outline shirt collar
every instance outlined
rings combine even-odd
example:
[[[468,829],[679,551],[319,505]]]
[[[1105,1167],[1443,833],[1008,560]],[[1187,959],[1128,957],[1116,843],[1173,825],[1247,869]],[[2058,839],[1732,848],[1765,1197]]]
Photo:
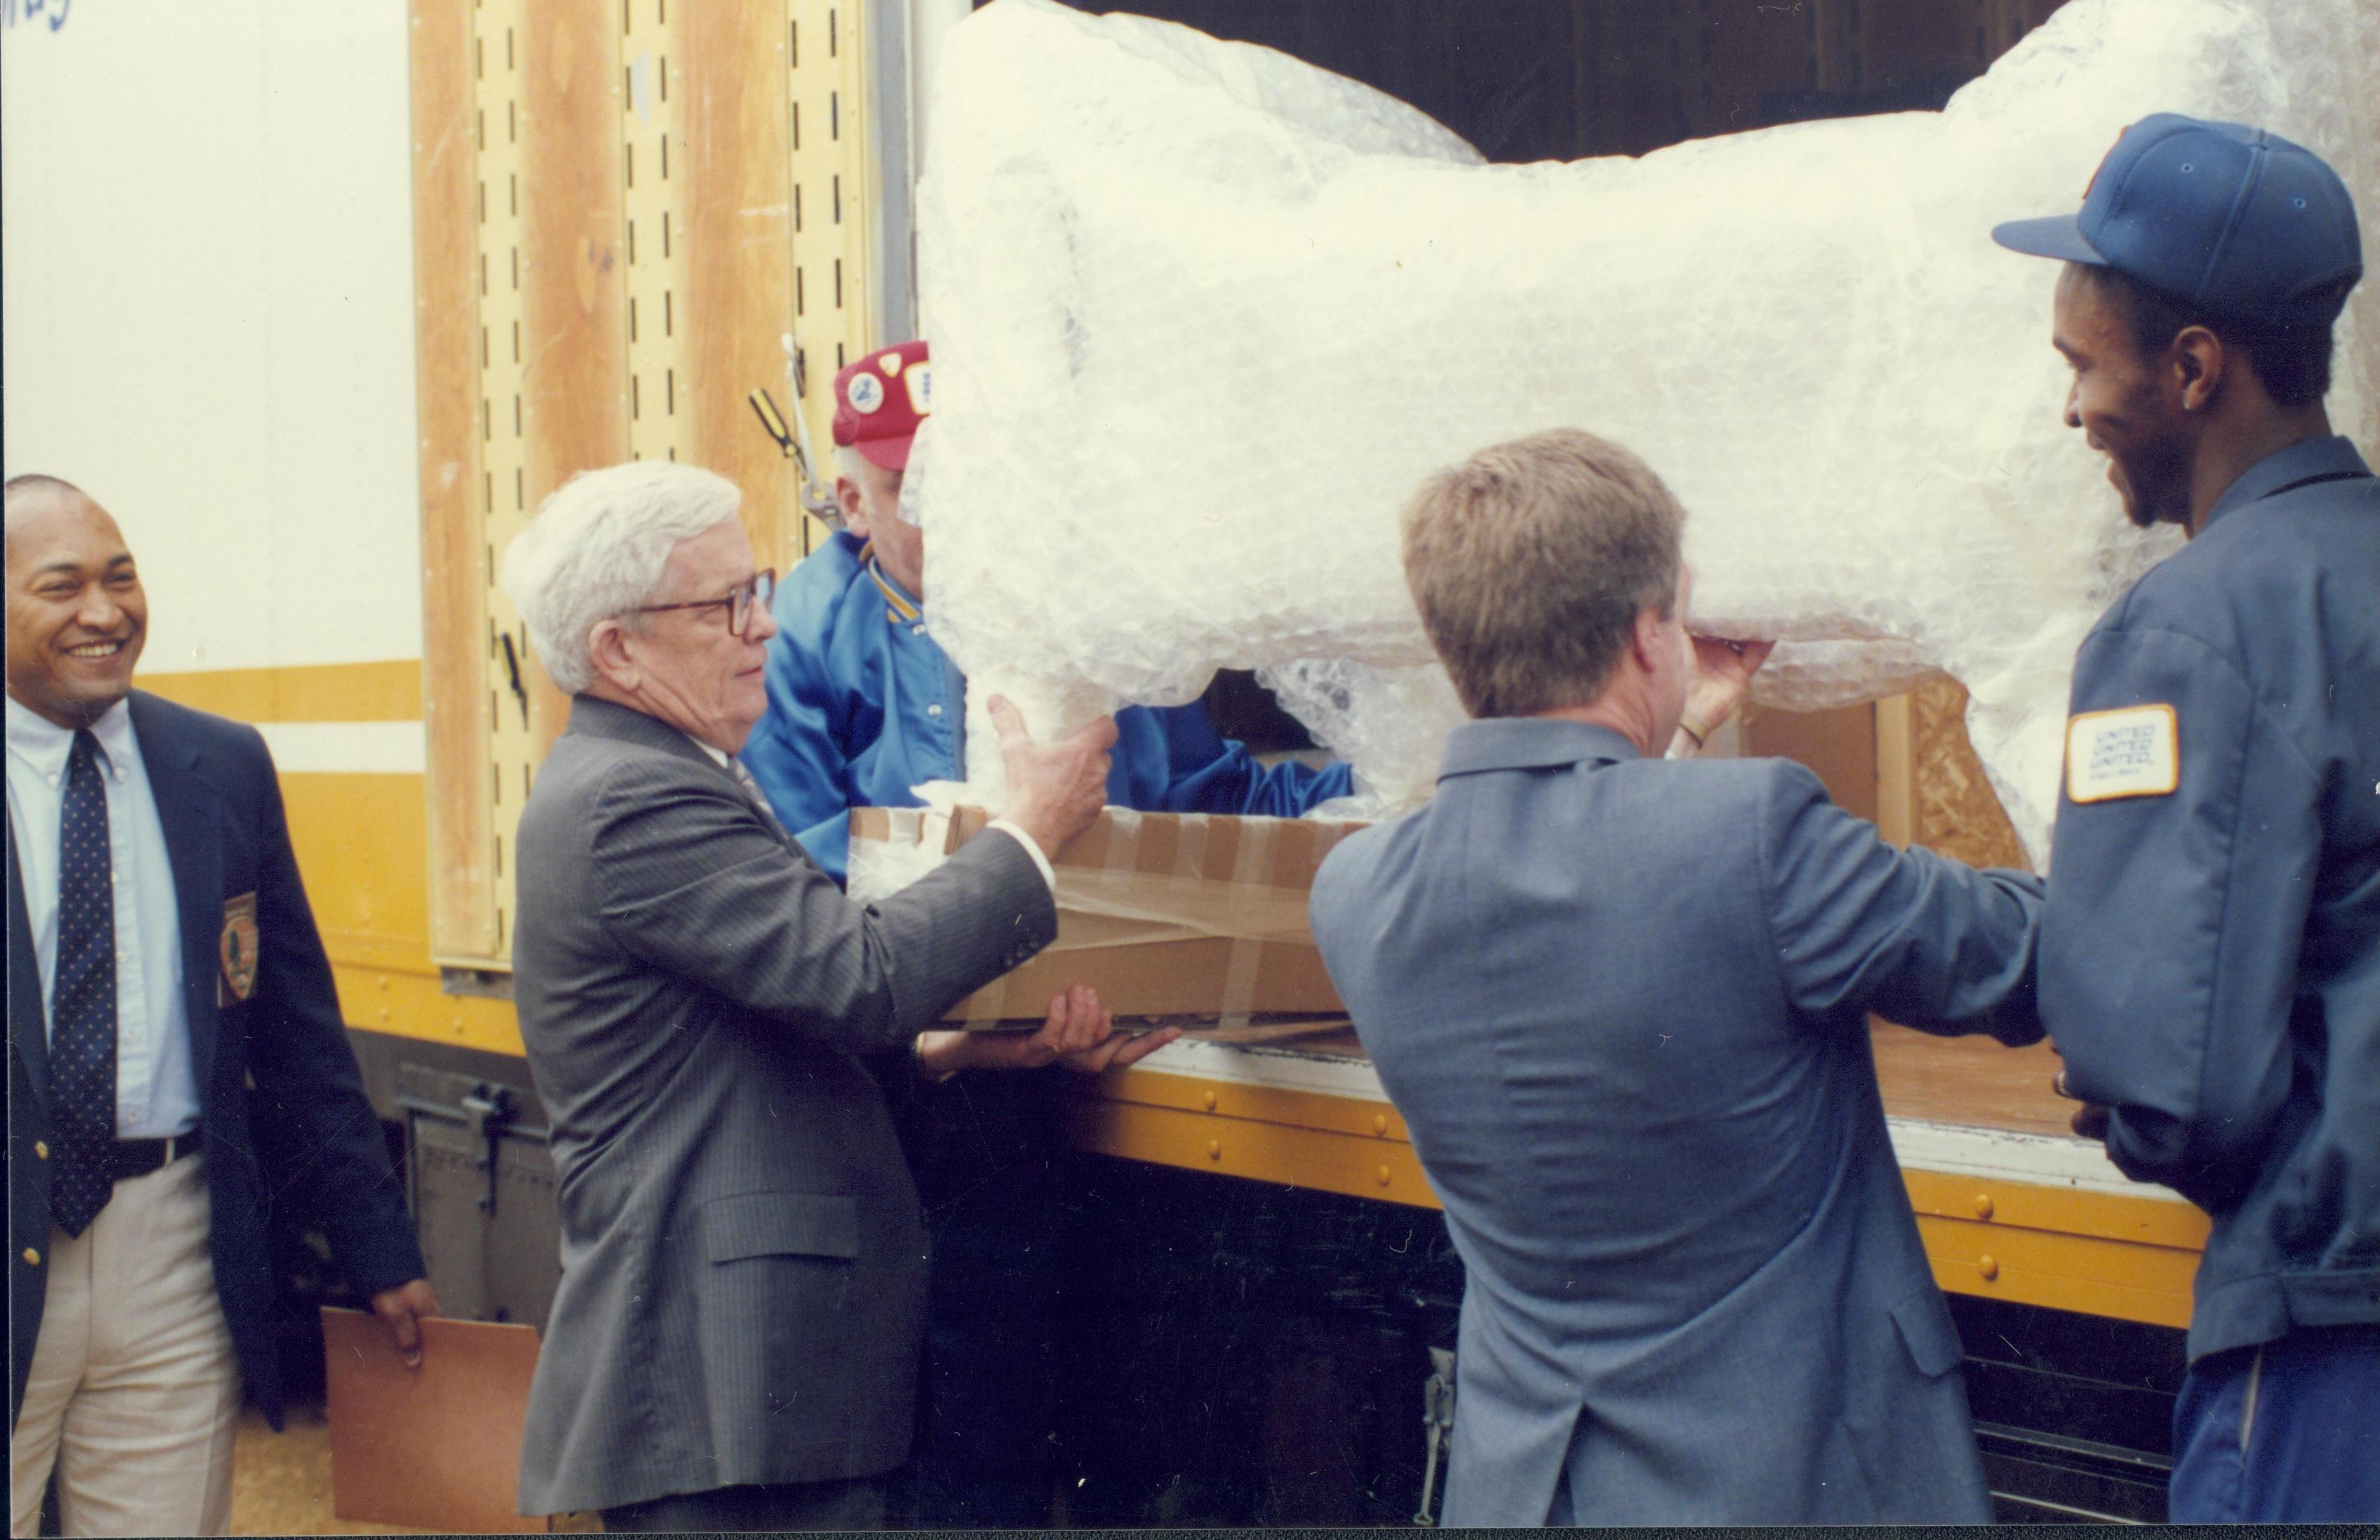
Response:
[[[916,623],[922,615],[922,602],[908,592],[886,572],[874,552],[872,543],[862,544],[858,559],[887,601],[890,620],[903,624]]]
[[[726,757],[721,751],[643,710],[584,692],[572,697],[566,731],[624,741],[689,757],[696,751],[724,769]]]
[[[2303,440],[2277,451],[2255,463],[2226,490],[2209,513],[2202,532],[2227,514],[2309,479],[2371,474],[2350,439],[2328,434]]]
[[[65,773],[75,733],[45,719],[11,697],[6,699],[6,736],[8,752],[39,773],[55,781]],[[109,773],[121,782],[138,748],[127,699],[111,706],[91,727]]]
[[[1590,761],[1620,761],[1643,758],[1633,744],[1616,730],[1594,724],[1556,719],[1500,718],[1472,721],[1456,726],[1446,741],[1439,779],[1492,770],[1557,768]]]

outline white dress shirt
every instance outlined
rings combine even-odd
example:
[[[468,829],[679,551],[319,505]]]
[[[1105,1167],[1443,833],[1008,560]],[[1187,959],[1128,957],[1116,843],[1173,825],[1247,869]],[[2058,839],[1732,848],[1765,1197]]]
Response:
[[[116,969],[116,1134],[119,1138],[163,1137],[196,1128],[200,1108],[190,1055],[176,891],[166,842],[126,702],[118,702],[93,725],[110,830]],[[6,793],[47,1016],[55,988],[63,795],[73,734],[11,699],[6,700]]]

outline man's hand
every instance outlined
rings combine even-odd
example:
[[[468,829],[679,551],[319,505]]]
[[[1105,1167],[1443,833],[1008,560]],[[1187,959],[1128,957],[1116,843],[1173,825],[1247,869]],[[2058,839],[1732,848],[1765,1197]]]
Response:
[[[1109,749],[1118,735],[1112,717],[1104,717],[1046,745],[1034,741],[1014,704],[995,695],[987,702],[1006,769],[1010,800],[1001,815],[1023,829],[1051,859],[1067,842],[1088,826],[1103,809],[1110,766]]]
[[[1695,678],[1689,694],[1688,711],[1715,729],[1735,712],[1746,696],[1752,679],[1776,646],[1772,640],[1742,642],[1697,636],[1693,638],[1695,656]]]
[[[1692,638],[1694,653],[1694,673],[1683,716],[1667,751],[1671,758],[1697,754],[1711,733],[1734,714],[1747,693],[1751,680],[1773,649],[1774,641],[1739,641],[1696,636]]]
[[[2070,1090],[2065,1071],[2062,1067],[2054,1077],[2053,1089],[2058,1097],[2081,1103],[2070,1121],[2070,1129],[2078,1137],[2105,1142],[2109,1129],[2109,1110],[2102,1105],[2082,1100]]]
[[[1043,1054],[1077,1073],[1095,1075],[1110,1069],[1125,1067],[1180,1037],[1178,1026],[1135,1036],[1113,1036],[1111,1013],[1100,1008],[1095,990],[1078,983],[1052,1000],[1045,1026],[1027,1039],[1027,1053]]]
[[[388,1331],[407,1368],[418,1368],[421,1360],[421,1333],[419,1322],[420,1317],[439,1316],[441,1310],[434,1291],[425,1279],[416,1279],[372,1295],[371,1307]]]
[[[1111,1013],[1099,1007],[1095,990],[1078,983],[1051,1000],[1048,1019],[1037,1033],[932,1031],[920,1036],[917,1051],[921,1066],[930,1073],[944,1074],[963,1069],[1037,1069],[1059,1062],[1078,1073],[1092,1074],[1130,1065],[1181,1036],[1179,1028],[1171,1027],[1137,1036],[1113,1034]]]

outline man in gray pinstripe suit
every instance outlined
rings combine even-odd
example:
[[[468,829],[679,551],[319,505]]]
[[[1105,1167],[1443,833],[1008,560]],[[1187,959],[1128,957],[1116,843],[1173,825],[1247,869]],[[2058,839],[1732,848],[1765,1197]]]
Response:
[[[1093,819],[1102,802],[1111,721],[1038,746],[1005,702],[994,703],[1013,794],[1004,817],[927,879],[874,906],[852,903],[778,826],[734,755],[762,711],[770,576],[756,570],[732,483],[664,460],[582,475],[552,496],[506,555],[504,576],[549,674],[574,697],[569,726],[540,769],[517,836],[516,1001],[530,1063],[552,1122],[564,1267],[532,1391],[521,1460],[520,1508],[529,1514],[600,1508],[610,1529],[856,1528],[882,1523],[882,1478],[907,1457],[926,1288],[926,1231],[880,1091],[857,1056],[917,1043],[929,1070],[1044,1062],[1064,1052],[1099,1066],[1128,1056],[1087,990],[1070,990],[1033,1038],[918,1034],[953,1002],[1040,951],[1056,932],[1046,855]]]

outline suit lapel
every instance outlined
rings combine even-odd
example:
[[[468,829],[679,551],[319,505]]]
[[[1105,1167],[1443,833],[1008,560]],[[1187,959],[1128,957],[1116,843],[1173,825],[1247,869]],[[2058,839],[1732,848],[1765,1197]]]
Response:
[[[215,952],[224,897],[220,798],[199,772],[203,758],[197,746],[176,732],[145,692],[135,690],[129,699],[132,720],[165,841],[175,880],[184,961],[184,992],[194,1075],[203,1104],[211,1085],[216,1042],[215,980],[219,965]]]
[[[39,1116],[45,1122],[48,1114],[49,1075],[46,1056],[46,1017],[37,958],[30,925],[30,912],[17,853],[17,837],[11,814],[7,823],[7,978],[9,1031],[12,1048],[25,1064]]]
[[[590,695],[574,696],[566,731],[640,745],[682,758],[734,778],[691,738],[676,728],[639,711]]]
[[[646,714],[596,697],[582,694],[574,697],[566,730],[569,734],[600,737],[638,745],[671,754],[724,778],[764,827],[787,849],[800,851],[799,842],[782,824],[756,783],[747,785],[748,771],[738,768],[741,761],[719,762],[700,745],[680,730]]]

